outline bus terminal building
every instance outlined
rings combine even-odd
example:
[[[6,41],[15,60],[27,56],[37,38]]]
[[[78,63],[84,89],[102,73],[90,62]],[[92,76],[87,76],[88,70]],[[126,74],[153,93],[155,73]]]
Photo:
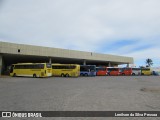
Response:
[[[112,67],[117,66],[123,64],[127,64],[125,65],[132,64],[134,62],[132,57],[121,56],[105,54],[101,54],[92,52],[88,52],[72,50],[66,49],[54,48],[38,46],[28,45],[11,43],[5,42],[1,42],[0,40],[0,74],[7,74],[7,71],[8,67],[12,64],[21,63],[45,63],[43,62],[50,63],[56,63],[73,64],[88,65],[107,66]]]

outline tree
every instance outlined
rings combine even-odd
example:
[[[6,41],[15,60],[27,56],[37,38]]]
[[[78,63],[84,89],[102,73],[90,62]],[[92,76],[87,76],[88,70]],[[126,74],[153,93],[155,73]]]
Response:
[[[147,60],[146,58],[146,67],[150,67],[154,64],[153,63],[152,59],[148,58]]]

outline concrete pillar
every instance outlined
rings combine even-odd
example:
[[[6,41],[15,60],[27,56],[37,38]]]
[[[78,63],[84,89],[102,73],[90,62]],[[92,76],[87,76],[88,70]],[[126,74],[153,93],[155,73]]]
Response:
[[[111,63],[109,61],[108,66],[109,67],[111,67]]]
[[[129,65],[128,63],[126,67],[129,67]]]
[[[52,60],[53,59],[49,58],[49,63],[52,64]]]
[[[0,76],[2,73],[2,66],[3,64],[2,59],[2,55],[0,55]]]
[[[86,65],[86,60],[83,60],[83,65]]]

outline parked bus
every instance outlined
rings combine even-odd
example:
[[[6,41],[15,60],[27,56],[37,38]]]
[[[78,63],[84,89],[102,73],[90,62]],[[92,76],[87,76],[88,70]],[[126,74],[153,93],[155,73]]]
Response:
[[[116,76],[120,75],[120,68],[109,67],[107,69],[108,73],[109,74],[107,75]]]
[[[96,75],[99,76],[104,76],[108,74],[107,72],[107,68],[105,67],[96,67]]]
[[[47,63],[19,63],[17,64],[13,64],[11,67],[10,72],[10,76],[14,76],[12,77],[18,76],[22,76],[37,77],[47,77],[52,76],[52,71],[51,64]]]
[[[142,68],[141,71],[141,75],[151,75],[152,73],[151,69],[149,68]]]
[[[122,76],[127,75],[132,75],[132,68],[120,68],[120,75],[124,75]]]
[[[141,75],[141,68],[132,68],[132,73],[133,77],[135,75]]]
[[[74,64],[52,64],[52,75],[54,76],[69,77],[78,77],[80,73],[80,65]]]
[[[80,76],[96,76],[96,65],[80,65]]]

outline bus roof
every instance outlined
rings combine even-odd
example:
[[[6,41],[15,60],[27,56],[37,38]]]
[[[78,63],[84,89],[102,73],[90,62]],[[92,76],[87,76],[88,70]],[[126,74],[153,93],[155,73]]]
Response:
[[[12,64],[15,65],[25,65],[38,64],[47,64],[45,63],[18,63],[16,64]]]
[[[119,67],[106,67],[109,68],[121,68]]]
[[[51,65],[79,65],[77,64],[64,64],[54,63]]]
[[[79,65],[82,66],[97,66],[95,65]]]

